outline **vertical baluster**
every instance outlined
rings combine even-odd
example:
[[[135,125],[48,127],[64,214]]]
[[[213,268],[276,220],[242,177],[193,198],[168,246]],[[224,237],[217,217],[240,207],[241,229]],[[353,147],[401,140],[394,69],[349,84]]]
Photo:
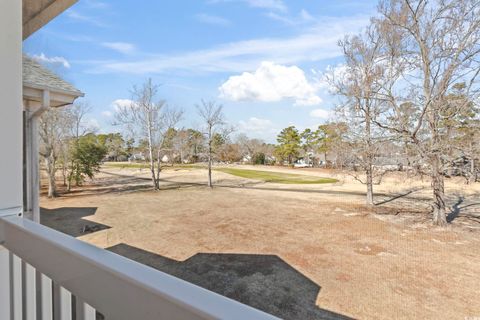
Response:
[[[38,319],[43,320],[53,320],[53,301],[52,297],[53,293],[52,288],[52,280],[43,274],[37,271],[37,287],[38,285],[37,292],[38,296],[37,297],[37,315]]]
[[[54,320],[72,320],[72,297],[70,292],[64,288],[58,285],[54,285]]]
[[[86,303],[80,298],[76,296],[76,320],[95,320],[96,314],[95,309]]]
[[[12,296],[11,305],[11,310],[12,314],[11,319],[16,320],[23,320],[22,305],[22,262],[20,258],[14,254],[10,253],[10,275],[11,283],[10,287],[11,289],[11,298]]]
[[[8,250],[0,245],[0,319],[10,319],[11,310],[10,278],[10,254]]]
[[[26,320],[36,320],[36,287],[36,271],[34,267],[23,261],[22,263],[23,285],[23,296],[24,298],[23,302],[24,318]]]

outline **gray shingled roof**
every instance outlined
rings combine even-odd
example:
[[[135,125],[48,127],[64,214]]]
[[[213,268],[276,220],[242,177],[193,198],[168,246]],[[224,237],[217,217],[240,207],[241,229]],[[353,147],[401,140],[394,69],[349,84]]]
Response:
[[[31,58],[24,55],[23,58],[23,84],[26,86],[30,86],[34,88],[43,89],[47,89],[58,92],[70,94],[76,96],[83,96],[82,92],[69,83],[62,79],[57,75],[40,64]]]

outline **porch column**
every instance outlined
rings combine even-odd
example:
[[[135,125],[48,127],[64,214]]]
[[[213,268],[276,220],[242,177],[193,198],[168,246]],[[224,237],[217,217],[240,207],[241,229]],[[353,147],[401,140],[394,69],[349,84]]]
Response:
[[[22,213],[22,88],[22,1],[16,0],[0,0],[0,109],[0,216]],[[0,319],[10,319],[10,289],[9,260],[8,253],[0,244]]]
[[[25,101],[25,110],[26,114],[25,121],[26,128],[25,133],[26,137],[25,141],[26,171],[26,183],[25,190],[27,194],[26,209],[25,207],[24,217],[34,221],[40,223],[40,204],[39,206],[40,186],[39,149],[39,118],[50,106],[50,93],[47,89],[42,92],[42,102],[38,103],[30,101]]]

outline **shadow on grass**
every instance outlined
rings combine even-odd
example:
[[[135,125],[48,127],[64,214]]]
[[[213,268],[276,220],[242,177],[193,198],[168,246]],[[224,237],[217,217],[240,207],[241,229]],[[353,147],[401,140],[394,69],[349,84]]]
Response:
[[[140,191],[147,191],[152,190],[151,178],[145,177],[139,177],[130,175],[114,173],[106,171],[100,171],[117,179],[115,180],[103,179],[95,182],[94,184],[85,186],[80,189],[72,190],[64,195],[76,197],[113,193],[124,193]],[[358,191],[346,191],[322,189],[309,189],[277,187],[263,181],[253,180],[252,181],[239,183],[233,180],[233,183],[218,182],[214,183],[214,188],[239,189],[246,189],[266,191],[301,193],[336,195],[366,196],[366,192]],[[193,182],[173,180],[161,178],[160,181],[162,183],[159,190],[170,190],[195,187],[207,187],[207,182]],[[385,197],[390,198],[378,204],[387,203],[402,197],[425,201],[430,199],[428,198],[408,197],[409,194],[415,192],[413,191],[405,195],[398,196],[384,193],[376,193],[374,197]]]
[[[453,198],[457,198],[454,200],[450,198],[450,202],[454,202],[451,207],[451,210],[447,217],[447,222],[450,223],[456,220],[467,220],[465,221],[480,223],[480,201],[477,200],[480,199],[480,194],[476,194],[467,198],[462,195],[457,195]]]
[[[318,285],[292,267],[276,255],[234,254],[221,254],[199,253],[184,261],[177,261],[125,244],[119,244],[107,249],[111,251],[131,259],[225,296],[269,313],[284,319],[300,319],[304,320],[317,319],[353,319],[346,316],[323,309],[317,307],[315,303],[318,294],[321,289]]]
[[[377,206],[392,202],[399,199],[404,198],[410,198],[407,196],[411,195],[411,194],[423,189],[424,188],[415,188],[400,194],[387,195],[383,194],[375,194],[375,196],[382,196],[386,197],[386,198],[374,204],[377,205]],[[420,200],[428,200],[428,198],[424,198]],[[420,198],[415,198],[418,199]]]
[[[80,197],[104,194],[113,194],[128,193],[140,191],[152,191],[151,179],[147,177],[141,177],[102,171],[102,173],[112,176],[113,178],[105,178],[97,180],[94,183],[72,191],[64,195],[68,197]],[[359,191],[349,191],[322,189],[286,188],[255,180],[239,182],[234,180],[222,180],[214,183],[214,188],[255,190],[294,193],[321,194],[339,196],[351,196],[364,197],[367,192]],[[382,209],[385,204],[393,204],[394,206],[402,209],[397,214],[402,211],[414,213],[422,212],[428,209],[431,201],[431,197],[425,196],[413,195],[418,191],[424,188],[415,188],[399,194],[391,193],[375,193],[374,195],[377,200],[375,206]],[[451,211],[448,215],[447,219],[450,224],[459,217],[463,224],[471,224],[475,225],[480,224],[480,202],[474,200],[480,196],[479,194],[464,197],[460,195],[454,194],[446,197],[447,202],[451,207]],[[207,182],[196,182],[182,181],[167,179],[160,179],[161,185],[159,190],[175,190],[198,187],[207,187]]]
[[[41,224],[71,236],[76,237],[86,234],[91,233],[111,228],[109,226],[87,220],[83,218],[89,216],[96,214],[97,207],[63,207],[61,208],[51,209],[41,208]]]

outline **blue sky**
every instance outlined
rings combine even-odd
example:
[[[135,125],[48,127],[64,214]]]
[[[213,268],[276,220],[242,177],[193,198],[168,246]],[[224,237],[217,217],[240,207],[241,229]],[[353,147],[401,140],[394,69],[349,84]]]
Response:
[[[106,0],[81,0],[24,42],[24,51],[50,67],[85,93],[85,98],[93,108],[89,120],[105,132],[120,130],[111,126],[115,104],[126,103],[131,97],[130,91],[133,85],[141,83],[150,77],[161,86],[159,97],[185,110],[185,118],[179,127],[200,127],[194,106],[202,99],[215,100],[223,104],[226,117],[239,131],[272,143],[279,130],[293,124],[299,128],[314,127],[326,121],[334,102],[321,78],[321,73],[342,63],[342,57],[336,42],[347,34],[356,34],[368,23],[369,17],[375,14],[377,1],[328,0],[166,0],[162,1]]]

